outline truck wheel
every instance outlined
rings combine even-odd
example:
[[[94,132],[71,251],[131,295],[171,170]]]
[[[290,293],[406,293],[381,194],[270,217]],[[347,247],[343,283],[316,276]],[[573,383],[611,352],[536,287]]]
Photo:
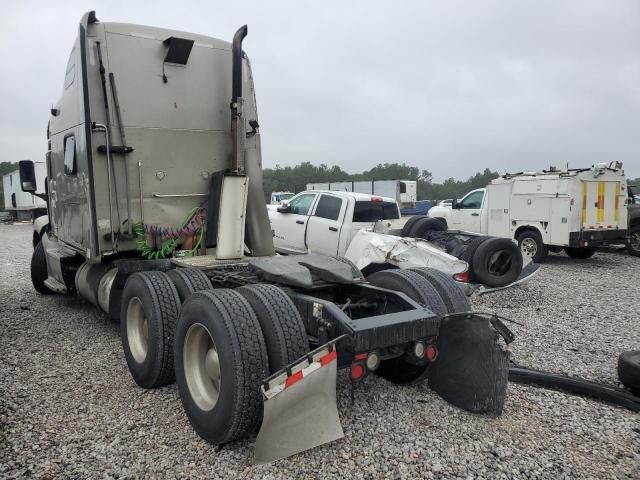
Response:
[[[628,253],[634,256],[640,256],[640,225],[636,225],[629,230],[629,240],[627,244],[627,249]]]
[[[448,313],[462,312],[466,312],[471,310],[470,302],[462,290],[455,281],[448,275],[441,271],[428,267],[409,269],[408,270],[416,273],[426,279],[438,292],[445,304]]]
[[[518,235],[516,239],[520,248],[523,257],[527,256],[531,257],[533,262],[541,262],[548,254],[548,248],[543,242],[541,235],[536,230],[526,230]]]
[[[419,220],[427,217],[423,215],[417,215],[409,218],[402,227],[400,236],[403,237],[409,237],[410,235],[410,231],[414,224]]]
[[[417,273],[406,270],[386,270],[372,275],[366,279],[374,285],[404,293],[415,301],[424,305],[438,315],[447,314],[447,307],[435,288],[423,277]],[[417,365],[408,362],[402,357],[383,361],[375,373],[393,383],[403,385],[418,383],[426,377],[428,367],[428,363]]]
[[[248,301],[256,314],[265,341],[269,362],[269,374],[273,374],[308,353],[309,346],[305,327],[299,312],[290,298],[282,289],[273,285],[263,284],[245,286],[235,289],[239,293]]]
[[[121,336],[126,360],[130,371],[136,383],[143,388],[154,388],[172,383],[174,379],[173,337],[180,309],[180,298],[174,285],[164,272],[156,271],[136,272],[127,279],[122,295],[121,318]]]
[[[640,395],[640,350],[634,351],[626,351],[621,354],[618,359],[618,375],[619,379],[624,385],[632,390],[636,395]]]
[[[484,242],[488,240],[493,237],[485,236],[477,236],[472,238],[472,239],[468,244],[460,257],[461,260],[465,261],[468,265],[469,274],[471,279],[475,280],[475,276],[473,270],[473,258],[476,251],[479,246]]]
[[[595,254],[595,250],[588,248],[583,248],[565,247],[565,252],[570,258],[577,259],[586,259],[591,258]]]
[[[356,279],[360,280],[364,279],[364,275],[362,273],[354,263],[350,260],[344,257],[336,256],[331,256],[331,259],[332,258],[343,263],[347,264],[351,267],[353,274],[354,279]]]
[[[431,231],[446,231],[446,226],[441,221],[434,218],[422,218],[415,222],[412,226],[409,232],[409,237],[414,238],[425,238],[426,234]]]
[[[510,239],[493,237],[482,243],[476,250],[473,256],[472,262],[473,266],[473,273],[478,281],[491,287],[502,287],[510,284],[516,281],[522,270],[523,260],[521,252],[515,244]]]
[[[35,246],[32,256],[30,267],[31,281],[36,291],[46,295],[55,293],[45,285],[45,281],[48,277],[46,258],[46,254],[42,243],[40,240]]]
[[[181,303],[184,303],[189,296],[198,291],[211,289],[212,287],[208,277],[203,271],[195,268],[176,268],[167,272],[167,276],[171,279],[177,290]]]
[[[194,293],[183,305],[175,336],[175,364],[177,385],[184,409],[191,424],[199,436],[215,444],[225,443],[245,437],[257,429],[262,417],[262,397],[260,389],[261,381],[268,376],[268,361],[266,348],[257,317],[250,305],[239,292],[228,289],[212,289]]]

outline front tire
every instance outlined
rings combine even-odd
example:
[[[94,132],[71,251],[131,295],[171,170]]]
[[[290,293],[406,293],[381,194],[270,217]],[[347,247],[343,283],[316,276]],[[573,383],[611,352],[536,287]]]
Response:
[[[180,309],[180,301],[177,290],[165,272],[153,271],[135,273],[127,279],[122,296],[121,319],[121,335],[125,357],[132,376],[139,386],[145,388],[154,388],[173,383],[175,378],[174,371],[173,344],[174,332]]]
[[[591,258],[595,254],[595,250],[588,248],[583,248],[565,247],[565,252],[570,258],[577,259],[586,259]]]
[[[635,256],[640,256],[640,225],[636,225],[629,230],[629,240],[627,244],[627,250],[630,255]]]
[[[48,295],[54,293],[53,291],[46,286],[44,282],[48,278],[48,274],[46,258],[46,254],[41,240],[35,246],[32,256],[30,267],[31,280],[34,287],[37,292],[44,295]]]
[[[523,257],[527,256],[537,263],[542,261],[548,256],[548,247],[545,245],[539,232],[535,230],[526,230],[518,235],[516,239],[520,248]]]
[[[225,443],[245,437],[256,430],[262,420],[262,397],[259,384],[268,374],[268,364],[267,351],[258,320],[251,306],[239,292],[227,288],[195,292],[184,305],[176,330],[175,349],[176,381],[183,406],[191,424],[199,436],[215,444]]]

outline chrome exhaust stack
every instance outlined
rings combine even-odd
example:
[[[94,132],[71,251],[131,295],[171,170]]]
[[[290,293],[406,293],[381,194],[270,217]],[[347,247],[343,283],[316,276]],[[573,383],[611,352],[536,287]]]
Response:
[[[242,95],[242,60],[243,56],[242,47],[242,43],[248,32],[247,24],[237,30],[233,38],[232,45],[232,95],[230,107],[231,109],[231,125],[232,153],[230,171],[239,174],[244,174],[245,168],[245,137],[243,113],[242,109],[244,101]]]

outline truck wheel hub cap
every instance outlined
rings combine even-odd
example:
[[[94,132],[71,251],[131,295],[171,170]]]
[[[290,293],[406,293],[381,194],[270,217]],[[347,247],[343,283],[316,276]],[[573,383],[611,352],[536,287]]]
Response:
[[[521,252],[531,257],[535,256],[537,252],[537,244],[535,240],[531,238],[526,238],[522,240],[521,245]]]
[[[148,341],[149,333],[148,322],[146,318],[141,300],[137,297],[132,297],[129,301],[127,308],[127,316],[126,320],[127,328],[127,337],[130,351],[134,359],[138,363],[142,363],[146,358],[148,350]]]
[[[213,340],[207,328],[201,324],[197,323],[190,326],[184,339],[183,357],[184,371],[189,393],[198,407],[205,411],[213,410],[218,400],[220,390],[221,376],[219,357]]]

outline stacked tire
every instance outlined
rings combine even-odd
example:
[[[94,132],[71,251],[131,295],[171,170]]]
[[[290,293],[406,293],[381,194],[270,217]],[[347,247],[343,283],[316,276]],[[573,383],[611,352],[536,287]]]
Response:
[[[494,288],[507,286],[517,280],[522,270],[523,264],[523,259],[520,249],[511,239],[485,236],[478,236],[471,239],[461,257],[469,266],[470,279]]]

